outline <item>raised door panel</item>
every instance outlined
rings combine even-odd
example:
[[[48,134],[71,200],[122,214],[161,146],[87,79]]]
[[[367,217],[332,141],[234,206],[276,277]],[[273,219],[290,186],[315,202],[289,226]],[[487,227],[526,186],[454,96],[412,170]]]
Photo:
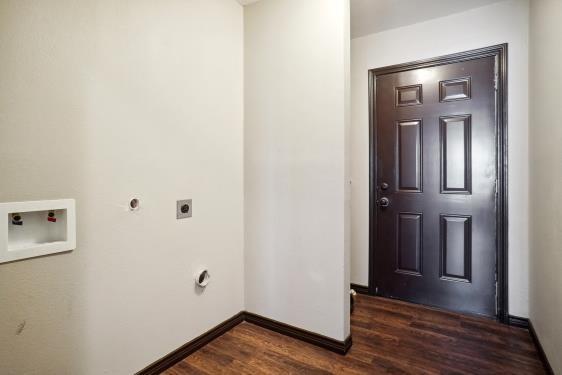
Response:
[[[397,263],[396,272],[405,274],[418,276],[422,274],[422,258],[423,246],[422,241],[423,235],[422,214],[418,213],[401,213],[398,215],[397,245]]]
[[[395,90],[395,103],[396,107],[402,107],[406,106],[419,105],[423,103],[423,98],[422,85],[410,85],[412,86],[397,87]]]
[[[471,194],[472,174],[471,145],[471,115],[462,115],[460,116],[449,116],[440,118],[440,134],[441,156],[441,192],[447,194]]]
[[[422,120],[413,120],[401,121],[397,123],[397,153],[398,185],[398,190],[409,192],[422,192]]]
[[[465,78],[462,78],[443,81],[439,82],[439,86],[440,102],[447,102],[463,100],[467,100],[471,99],[471,80],[470,76]]]
[[[441,278],[445,280],[456,281],[471,282],[471,271],[472,245],[471,241],[472,225],[470,216],[446,215],[441,215],[440,219],[441,223],[440,228],[441,255],[440,274]]]

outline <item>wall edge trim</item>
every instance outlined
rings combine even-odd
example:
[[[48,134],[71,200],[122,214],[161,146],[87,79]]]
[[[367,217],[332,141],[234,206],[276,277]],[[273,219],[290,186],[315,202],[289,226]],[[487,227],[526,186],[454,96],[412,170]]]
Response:
[[[545,369],[546,373],[550,375],[554,375],[554,371],[543,348],[541,343],[540,342],[537,334],[534,328],[531,320],[530,319],[528,320],[529,324],[529,332],[537,350],[539,356],[542,362]]]
[[[342,355],[345,355],[352,346],[351,334],[343,341],[336,340],[332,338],[312,332],[293,326],[268,318],[253,313],[247,312],[245,314],[245,321],[270,330],[323,348]]]
[[[195,352],[232,329],[244,321],[258,326],[308,343],[339,354],[345,355],[352,346],[351,334],[343,341],[336,340],[331,338],[252,313],[242,311],[168,354],[139,371],[134,375],[157,375],[185,359]]]
[[[187,357],[230,330],[244,321],[244,312],[241,312],[230,318],[175,350],[136,373],[136,375],[156,375],[161,373],[167,369],[180,362]]]
[[[529,319],[527,318],[511,315],[509,315],[508,322],[509,325],[512,326],[527,329],[529,329]]]

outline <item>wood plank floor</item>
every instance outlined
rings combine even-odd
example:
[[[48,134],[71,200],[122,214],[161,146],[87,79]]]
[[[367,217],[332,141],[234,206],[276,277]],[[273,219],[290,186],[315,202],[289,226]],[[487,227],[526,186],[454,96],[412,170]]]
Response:
[[[352,328],[353,346],[345,357],[244,322],[164,373],[168,375],[200,374],[425,374],[545,374],[544,370],[528,331],[503,325],[490,320],[435,310],[402,302],[373,297],[359,296],[351,324]]]

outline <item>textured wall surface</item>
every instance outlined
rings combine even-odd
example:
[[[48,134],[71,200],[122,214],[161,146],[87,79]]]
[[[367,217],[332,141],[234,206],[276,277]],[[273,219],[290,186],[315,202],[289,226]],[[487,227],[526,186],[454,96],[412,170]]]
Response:
[[[531,190],[531,204],[530,311],[530,317],[541,343],[556,374],[562,374],[562,325],[561,320],[562,310],[562,188],[562,123],[558,117],[560,90],[562,83],[560,37],[562,33],[562,0],[531,0],[531,115],[530,120],[531,138],[531,186],[536,188]]]
[[[91,1],[54,0],[44,1],[0,1],[0,201],[9,201],[75,198],[77,205],[78,246],[74,252],[0,265],[0,373],[4,375],[131,374],[244,309],[243,272],[243,9],[235,0]],[[203,295],[194,289],[193,274],[199,266],[208,266],[213,278]],[[175,217],[175,199],[193,198],[194,218],[178,222]],[[126,207],[131,197],[140,197],[141,209],[131,214]]]
[[[249,311],[343,341],[349,333],[348,219],[348,186],[346,182],[346,145],[348,128],[349,14],[349,0],[263,0],[245,8],[245,251],[246,307]]]

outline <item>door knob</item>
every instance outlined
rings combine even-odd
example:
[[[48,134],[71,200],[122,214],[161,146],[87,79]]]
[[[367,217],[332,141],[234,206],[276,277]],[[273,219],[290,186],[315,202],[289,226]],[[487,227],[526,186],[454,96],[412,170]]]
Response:
[[[389,207],[390,203],[390,200],[388,198],[384,197],[381,197],[378,202],[380,207],[382,208],[386,208]]]

